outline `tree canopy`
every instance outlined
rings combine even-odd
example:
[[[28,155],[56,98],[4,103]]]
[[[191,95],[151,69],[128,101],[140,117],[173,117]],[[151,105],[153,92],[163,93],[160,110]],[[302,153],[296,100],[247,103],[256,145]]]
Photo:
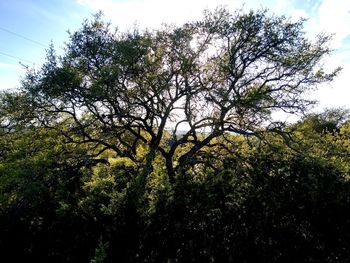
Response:
[[[303,113],[312,101],[305,100],[304,93],[321,83],[331,80],[339,69],[326,74],[320,65],[321,59],[331,51],[327,46],[330,36],[318,35],[313,42],[307,39],[302,30],[304,21],[292,22],[284,17],[269,16],[265,10],[243,14],[239,12],[231,14],[226,9],[218,9],[213,12],[206,11],[203,20],[187,23],[181,26],[170,26],[154,31],[141,31],[121,32],[114,30],[97,15],[93,21],[86,21],[80,30],[70,35],[70,39],[62,56],[56,56],[53,47],[49,50],[46,64],[38,71],[29,72],[23,83],[22,92],[33,111],[32,121],[46,127],[65,127],[63,132],[69,141],[88,144],[102,152],[111,149],[116,155],[128,158],[135,162],[140,162],[137,153],[139,145],[147,147],[146,159],[149,163],[143,166],[149,169],[156,154],[160,153],[165,160],[170,181],[174,181],[175,172],[189,164],[198,163],[211,156],[203,148],[211,146],[214,139],[226,134],[258,135],[266,131],[278,131],[282,126],[271,117],[272,112]]]

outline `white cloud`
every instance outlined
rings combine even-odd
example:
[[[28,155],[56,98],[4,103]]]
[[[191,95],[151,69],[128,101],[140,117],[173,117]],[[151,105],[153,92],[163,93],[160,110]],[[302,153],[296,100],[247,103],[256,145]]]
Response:
[[[346,37],[350,35],[350,30],[349,26],[350,22],[350,1],[343,1],[325,0],[318,6],[317,20],[319,28],[329,33],[334,33],[334,37],[333,44],[334,48],[339,48],[343,46],[343,41]]]
[[[215,1],[211,0],[179,0],[175,1],[167,0],[134,0],[124,1],[102,0],[98,1],[94,0],[77,0],[79,4],[90,7],[94,12],[101,10],[112,23],[122,29],[131,28],[136,22],[139,27],[144,28],[157,28],[163,23],[173,23],[177,24],[186,22],[201,17],[204,9],[212,9],[218,6],[226,6],[230,8],[241,8],[246,1],[240,0],[233,1],[231,0],[219,0]]]
[[[0,87],[0,91],[3,90],[8,90],[13,89],[19,87],[20,82],[19,81],[17,77],[10,77],[8,78],[1,78]]]
[[[323,32],[334,35],[330,45],[335,51],[332,55],[325,60],[325,70],[331,70],[339,66],[343,68],[338,77],[331,83],[321,86],[313,95],[320,103],[317,109],[321,109],[327,107],[349,107],[348,99],[350,96],[349,82],[350,70],[350,64],[349,60],[350,56],[350,49],[345,40],[350,34],[350,29],[348,26],[350,23],[350,2],[348,1],[323,0],[315,4],[313,8],[313,15],[307,24],[307,30],[310,36],[314,36],[316,33]]]
[[[296,1],[284,0],[276,0],[272,10],[278,14],[284,14],[294,19],[301,18],[307,18],[308,22],[305,24],[305,28],[310,38],[312,38],[317,34],[323,32],[330,34],[334,34],[333,40],[331,44],[334,49],[342,48],[344,44],[344,39],[350,35],[350,27],[347,26],[350,24],[350,1],[340,0],[337,1],[333,0],[323,0],[315,1],[311,8],[308,9],[305,1],[305,7],[295,6]],[[311,1],[307,2],[311,4]]]

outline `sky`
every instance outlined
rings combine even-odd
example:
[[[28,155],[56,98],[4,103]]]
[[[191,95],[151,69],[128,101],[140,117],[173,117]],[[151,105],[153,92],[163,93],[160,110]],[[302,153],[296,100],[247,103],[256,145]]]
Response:
[[[294,20],[301,18],[306,18],[305,29],[306,36],[312,39],[317,34],[322,32],[333,34],[333,38],[330,44],[334,52],[324,60],[324,68],[330,70],[339,66],[344,69],[332,83],[320,86],[317,90],[309,94],[311,98],[320,101],[315,109],[338,107],[350,107],[350,0],[212,0],[76,0],[0,0],[0,90],[18,88],[25,71],[22,64],[37,68],[41,66],[45,59],[46,50],[51,42],[59,54],[69,38],[68,31],[73,32],[77,30],[85,19],[91,18],[93,14],[101,11],[105,14],[105,19],[121,30],[132,29],[136,24],[140,29],[145,28],[157,29],[163,23],[179,24],[192,20],[200,19],[204,9],[213,9],[218,6],[224,6],[233,11],[239,8],[246,10],[264,8],[268,8],[271,14],[284,15]]]

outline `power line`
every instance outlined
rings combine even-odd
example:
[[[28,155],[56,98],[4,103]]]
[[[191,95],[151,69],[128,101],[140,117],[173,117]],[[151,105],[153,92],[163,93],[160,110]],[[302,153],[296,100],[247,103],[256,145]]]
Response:
[[[31,39],[20,34],[14,32],[2,27],[0,27],[0,31],[1,30],[8,33],[16,36],[26,40],[30,42],[34,43],[43,47],[47,48],[48,46],[35,40]]]
[[[24,59],[20,57],[14,56],[0,51],[0,54],[4,56],[11,57],[9,58],[17,59],[21,61],[33,64],[35,64],[35,62],[25,59]]]

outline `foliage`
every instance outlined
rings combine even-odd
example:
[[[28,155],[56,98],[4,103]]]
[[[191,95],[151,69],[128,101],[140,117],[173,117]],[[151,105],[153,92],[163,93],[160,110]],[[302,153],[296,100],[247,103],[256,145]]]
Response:
[[[211,176],[203,182],[193,182],[190,178],[183,182],[175,192],[173,199],[159,203],[158,210],[151,224],[151,229],[144,244],[148,245],[145,249],[145,258],[151,262],[165,261],[198,262],[346,262],[348,255],[347,233],[343,231],[349,228],[349,215],[347,210],[349,194],[349,183],[345,181],[333,167],[325,167],[316,162],[310,162],[299,159],[283,160],[272,160],[267,156],[255,156],[253,166],[244,174],[229,170]]]
[[[47,62],[40,71],[29,70],[20,91],[0,93],[0,250],[3,258],[11,258],[12,262],[303,262],[347,262],[350,256],[350,217],[349,213],[350,191],[350,119],[345,110],[330,110],[320,114],[309,114],[295,124],[276,123],[270,115],[277,110],[293,113],[303,113],[311,102],[303,98],[304,92],[334,77],[338,70],[326,74],[319,66],[319,61],[331,51],[327,48],[328,36],[319,35],[313,43],[306,39],[302,31],[303,21],[293,23],[283,17],[270,16],[264,11],[231,14],[223,9],[207,12],[202,20],[177,27],[168,26],[156,31],[113,32],[98,14],[93,21],[84,22],[82,29],[71,35],[64,55],[58,58],[50,48]]]
[[[218,9],[213,12],[206,12],[203,19],[176,27],[169,26],[155,31],[135,31],[125,33],[114,31],[97,14],[93,22],[86,21],[80,30],[71,35],[64,54],[60,57],[56,56],[53,47],[48,51],[47,62],[40,71],[29,71],[23,82],[22,91],[34,113],[31,120],[49,128],[65,127],[64,134],[72,143],[90,143],[92,147],[99,147],[100,151],[110,150],[120,157],[126,157],[143,167],[142,176],[148,176],[152,171],[152,164],[158,153],[164,158],[169,179],[173,184],[176,172],[203,160],[209,153],[203,154],[203,149],[211,145],[213,140],[228,132],[246,135],[257,135],[262,132],[280,130],[281,124],[272,120],[271,114],[276,111],[303,113],[311,101],[305,100],[302,95],[317,84],[330,81],[340,69],[326,74],[318,62],[331,51],[327,46],[330,36],[318,35],[312,43],[305,37],[302,30],[303,21],[294,23],[283,17],[268,16],[265,10],[246,13],[238,12],[231,14],[226,9]],[[140,145],[147,148],[146,158],[138,158],[138,149]],[[182,126],[187,131],[181,136],[177,135]]]
[[[107,247],[108,249],[108,243],[103,243],[102,238],[100,238],[99,241],[98,246],[95,251],[95,255],[94,259],[91,260],[91,263],[104,263],[107,257],[106,252]]]

